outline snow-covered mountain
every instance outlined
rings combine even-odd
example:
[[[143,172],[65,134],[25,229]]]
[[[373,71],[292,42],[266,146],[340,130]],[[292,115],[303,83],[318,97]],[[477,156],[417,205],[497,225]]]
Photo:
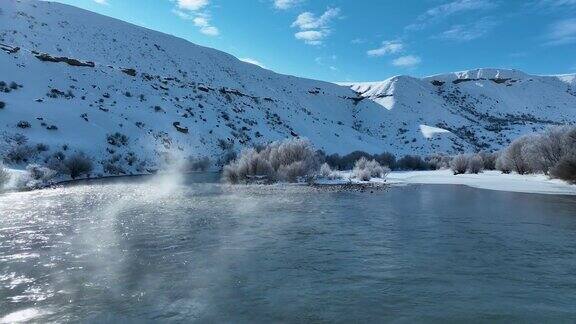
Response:
[[[91,156],[98,165],[119,164],[127,172],[136,172],[144,166],[151,167],[171,156],[209,156],[216,160],[232,142],[236,150],[244,146],[294,136],[308,137],[318,148],[330,153],[347,153],[354,150],[420,154],[497,149],[520,134],[542,129],[551,125],[576,122],[576,79],[574,75],[558,76],[533,76],[510,70],[482,69],[435,76],[421,79],[404,76],[395,77],[382,82],[341,85],[283,75],[243,62],[228,54],[193,44],[184,40],[66,5],[40,1],[1,0],[0,5],[0,82],[0,154],[6,154],[18,146],[41,147],[31,159],[39,161],[58,151],[82,151]]]

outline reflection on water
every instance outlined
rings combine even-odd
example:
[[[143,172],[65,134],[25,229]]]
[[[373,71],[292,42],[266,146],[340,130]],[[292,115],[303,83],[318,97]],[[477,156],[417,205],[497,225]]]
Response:
[[[270,322],[430,321],[463,321],[472,319],[488,321],[567,321],[576,317],[576,201],[573,197],[546,196],[488,191],[456,186],[405,186],[372,193],[342,192],[317,192],[306,188],[256,187],[240,190],[213,183],[217,176],[205,174],[180,182],[169,179],[135,179],[128,182],[98,182],[92,184],[0,196],[0,322],[28,321],[155,322],[163,321]]]

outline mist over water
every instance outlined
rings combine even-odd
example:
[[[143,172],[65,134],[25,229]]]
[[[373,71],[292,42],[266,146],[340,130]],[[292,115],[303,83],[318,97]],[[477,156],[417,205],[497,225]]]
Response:
[[[117,182],[104,181],[83,185],[0,196],[0,322],[26,321],[151,322],[205,321],[228,322],[334,322],[397,320],[404,321],[461,321],[470,320],[501,321],[558,321],[576,317],[576,199],[569,197],[507,193],[454,186],[405,186],[372,193],[348,192],[321,192],[302,187],[231,187],[219,184],[215,174],[197,174],[186,178],[173,176]]]

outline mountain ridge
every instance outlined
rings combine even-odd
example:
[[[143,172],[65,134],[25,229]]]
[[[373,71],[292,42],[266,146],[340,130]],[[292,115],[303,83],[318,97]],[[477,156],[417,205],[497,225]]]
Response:
[[[575,76],[551,77],[530,76],[519,71],[500,69],[477,69],[421,78],[399,76],[375,83],[354,83],[347,86],[281,74],[241,61],[229,54],[191,43],[185,40],[73,7],[49,2],[7,0],[0,3],[0,65],[5,73],[1,79],[10,91],[0,93],[0,99],[5,106],[0,113],[0,151],[6,155],[15,150],[24,135],[28,146],[46,144],[50,150],[35,153],[25,163],[45,161],[49,155],[62,151],[81,151],[93,157],[104,174],[119,169],[126,173],[152,169],[175,156],[208,156],[217,161],[232,147],[237,151],[246,146],[294,136],[306,137],[318,148],[330,153],[347,153],[357,149],[374,153],[389,151],[398,154],[427,154],[498,149],[519,135],[555,125],[576,122]],[[117,133],[126,137],[126,142],[110,139]],[[9,89],[11,81],[17,84],[16,89]],[[25,161],[7,161],[18,164]]]

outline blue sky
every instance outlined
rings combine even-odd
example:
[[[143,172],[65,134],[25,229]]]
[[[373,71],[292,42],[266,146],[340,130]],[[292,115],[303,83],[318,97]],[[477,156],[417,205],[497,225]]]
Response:
[[[515,68],[534,74],[576,73],[576,0],[361,0],[100,0],[59,0],[70,4],[152,29],[177,36],[198,44],[222,50],[242,59],[252,60],[276,72],[330,81],[369,81],[382,80],[394,75],[403,74],[422,76],[481,67]]]

